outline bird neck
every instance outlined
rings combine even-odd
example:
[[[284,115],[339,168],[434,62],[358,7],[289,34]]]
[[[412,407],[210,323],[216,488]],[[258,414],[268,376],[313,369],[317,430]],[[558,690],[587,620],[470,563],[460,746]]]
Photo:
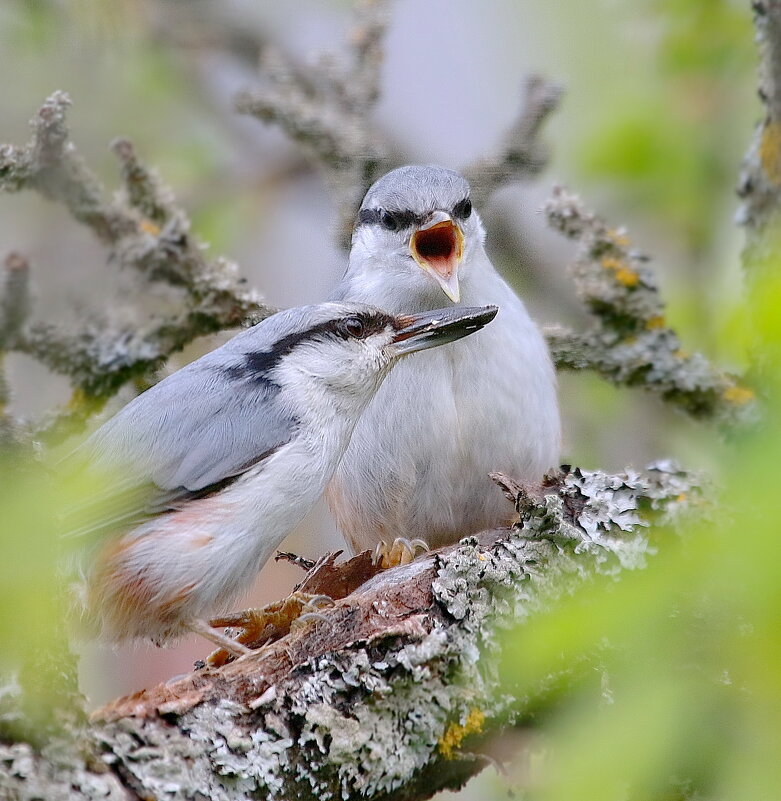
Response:
[[[350,256],[349,268],[334,296],[372,304],[394,314],[415,313],[450,306],[452,302],[432,278],[414,263],[401,262],[396,258],[384,258],[377,254],[354,248]],[[460,305],[482,305],[493,300],[483,297],[494,282],[501,279],[492,266],[481,243],[477,243],[461,264],[458,271],[461,290]]]
[[[308,437],[317,448],[329,452],[338,452],[339,456],[346,448],[354,427],[363,411],[377,390],[389,367],[368,373],[360,372],[353,376],[350,383],[341,382],[326,374],[317,375],[310,370],[305,371],[301,365],[285,365],[288,371],[301,373],[296,376],[289,374],[281,381],[286,403],[295,413],[301,424],[299,429],[302,435]]]

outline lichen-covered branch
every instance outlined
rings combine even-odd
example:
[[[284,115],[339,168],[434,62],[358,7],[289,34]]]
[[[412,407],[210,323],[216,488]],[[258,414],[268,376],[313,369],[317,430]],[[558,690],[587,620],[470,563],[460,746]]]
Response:
[[[0,285],[0,351],[6,350],[14,346],[26,321],[30,311],[29,263],[23,255],[17,252],[11,252],[6,257],[3,263],[4,271],[2,287]]]
[[[736,378],[714,367],[701,355],[687,353],[665,319],[664,306],[656,279],[643,254],[633,248],[625,232],[611,227],[585,208],[579,197],[557,187],[545,208],[549,225],[579,244],[572,272],[579,295],[594,323],[585,332],[577,333],[557,327],[547,331],[549,344],[559,369],[590,369],[617,384],[641,387],[658,394],[665,400],[694,417],[732,423],[753,419],[756,411],[753,390],[740,384]]]
[[[779,233],[781,218],[781,0],[755,0],[752,4],[760,58],[759,81],[759,95],[764,107],[764,117],[757,126],[753,140],[744,160],[737,191],[743,200],[738,219],[745,226],[747,234],[743,260],[750,276],[762,269],[778,272],[778,257],[781,240]]]
[[[236,265],[224,259],[207,259],[202,245],[190,231],[190,221],[156,175],[139,161],[129,141],[117,140],[112,147],[120,162],[123,193],[108,201],[103,186],[84,164],[69,137],[65,114],[71,102],[64,92],[55,92],[32,119],[33,138],[26,147],[0,146],[0,190],[16,192],[29,188],[65,205],[76,219],[89,227],[109,249],[108,260],[113,266],[137,270],[145,280],[167,284],[181,291],[180,309],[169,317],[135,329],[119,328],[111,319],[88,322],[81,331],[64,331],[49,322],[36,322],[26,327],[17,326],[11,348],[31,355],[72,380],[76,393],[70,407],[47,421],[42,432],[54,437],[67,433],[117,391],[125,382],[161,365],[167,357],[197,337],[226,328],[258,321],[274,311],[260,302],[260,295],[244,287]]]
[[[16,345],[30,310],[29,263],[22,255],[16,252],[10,252],[2,263],[4,269],[0,289],[0,449],[14,444],[16,439],[16,427],[8,411],[8,405],[10,398],[10,390],[5,374],[4,363],[5,353]]]
[[[380,174],[398,164],[398,157],[391,158],[391,149],[371,123],[371,115],[378,98],[383,39],[389,17],[387,0],[363,0],[355,5],[356,18],[346,54],[326,53],[312,67],[298,68],[276,51],[267,49],[261,62],[261,73],[266,85],[242,92],[236,99],[236,109],[268,123],[276,123],[324,170],[335,192],[340,221],[339,240],[347,248],[357,208],[367,189]],[[481,206],[495,190],[509,182],[535,176],[547,165],[549,153],[539,139],[542,124],[559,103],[562,87],[534,74],[527,79],[520,113],[492,156],[479,159],[465,168],[464,173],[471,183],[475,202]]]
[[[650,520],[670,522],[697,500],[696,478],[665,463],[645,471],[614,475],[577,469],[551,476],[541,494],[533,496],[507,477],[498,478],[520,512],[520,522],[510,530],[490,531],[378,575],[326,609],[318,619],[245,658],[218,669],[208,668],[115,702],[95,714],[93,725],[73,743],[58,743],[59,761],[24,744],[0,745],[0,796],[9,798],[88,799],[101,798],[214,799],[218,801],[251,797],[274,799],[426,799],[444,787],[455,788],[491,761],[485,754],[492,735],[524,713],[523,700],[498,691],[497,666],[503,628],[533,619],[553,599],[596,575],[641,567],[651,551],[645,532]]]
[[[297,68],[278,51],[267,48],[262,56],[261,72],[265,85],[246,90],[235,99],[238,111],[257,117],[260,121],[276,123],[322,167],[337,198],[339,213],[339,240],[347,248],[355,212],[365,191],[388,165],[388,154],[381,137],[371,126],[370,116],[379,95],[379,75],[382,56],[382,43],[388,20],[388,0],[360,0],[355,7],[355,20],[348,47],[344,54],[329,53],[321,57],[318,63],[308,68]]]
[[[71,102],[66,92],[57,91],[48,98],[31,121],[33,136],[27,147],[0,145],[0,190],[12,193],[25,189],[34,189],[50,199],[63,203],[77,220],[90,227],[101,240],[108,244],[119,241],[125,236],[133,233],[137,223],[124,212],[117,203],[103,200],[104,191],[98,180],[86,167],[69,138],[65,114]]]
[[[563,94],[563,87],[534,73],[528,77],[525,83],[521,108],[517,118],[505,135],[497,151],[493,156],[478,159],[463,170],[465,177],[470,181],[474,201],[478,207],[483,205],[494,191],[511,182],[534,177],[544,169],[549,159],[549,150],[540,139],[540,132],[545,121],[557,107]]]

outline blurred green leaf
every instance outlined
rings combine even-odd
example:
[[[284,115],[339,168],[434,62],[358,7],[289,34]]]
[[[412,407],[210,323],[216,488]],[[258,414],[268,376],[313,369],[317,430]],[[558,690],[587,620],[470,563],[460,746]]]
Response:
[[[778,466],[781,460],[781,278],[758,279],[752,293],[754,331],[766,361],[767,422],[734,442],[730,462],[725,467],[720,506],[702,519],[690,522],[680,536],[668,531],[653,532],[659,553],[646,570],[592,583],[521,628],[507,642],[503,681],[519,697],[528,696],[527,710],[535,709],[542,687],[550,684],[550,673],[567,672],[570,679],[559,684],[553,699],[547,689],[535,716],[551,753],[531,798],[588,800],[697,798],[720,799],[773,799],[781,796],[781,539],[778,535],[777,508]]]
[[[0,453],[0,602],[0,686],[17,686],[19,691],[0,694],[0,735],[38,742],[64,719],[82,714],[74,662],[68,639],[79,630],[75,590],[81,565],[97,540],[107,532],[104,521],[113,519],[131,504],[138,507],[139,493],[114,492],[119,477],[90,471],[73,461],[67,465],[48,464],[25,453]],[[69,537],[65,528],[85,529],[87,533]]]
[[[643,22],[644,38],[633,41],[633,49],[615,58],[629,57],[638,73],[630,86],[617,82],[597,99],[595,113],[586,125],[587,134],[580,146],[580,163],[587,178],[620,181],[622,197],[642,212],[664,219],[697,255],[711,247],[719,231],[713,220],[731,189],[750,122],[750,97],[746,90],[752,79],[755,57],[748,5],[724,0],[644,0],[632,19]]]

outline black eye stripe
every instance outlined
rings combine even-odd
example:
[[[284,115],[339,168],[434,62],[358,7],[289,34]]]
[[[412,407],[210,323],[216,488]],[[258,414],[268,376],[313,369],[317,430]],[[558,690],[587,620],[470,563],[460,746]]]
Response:
[[[425,222],[427,215],[423,214],[416,214],[409,210],[398,210],[392,211],[382,208],[368,208],[360,210],[358,218],[358,224],[378,225],[392,231],[405,229]],[[467,196],[454,206],[452,212],[454,218],[465,220],[469,218],[473,210],[471,199]]]
[[[296,347],[325,335],[336,335],[342,338],[352,338],[365,339],[389,326],[396,327],[396,319],[385,312],[359,313],[346,317],[329,320],[314,325],[306,329],[292,333],[277,340],[271,348],[263,351],[245,353],[242,365],[221,369],[221,373],[237,380],[248,378],[270,382],[266,374],[277,366],[282,358],[293,351]],[[362,327],[360,334],[351,332],[344,325],[349,321],[358,321]]]
[[[422,224],[427,215],[418,215],[409,210],[397,210],[391,211],[381,208],[367,208],[360,210],[358,218],[358,224],[380,225],[388,230],[399,230]],[[384,222],[383,218],[387,218],[391,216],[395,225],[392,228]]]
[[[329,330],[344,338],[365,339],[380,332],[389,325],[393,327],[396,320],[391,316],[383,312],[371,314],[359,313],[346,318],[331,322]]]
[[[361,209],[358,219],[358,224],[374,224],[379,223],[380,210],[367,208],[368,209]]]

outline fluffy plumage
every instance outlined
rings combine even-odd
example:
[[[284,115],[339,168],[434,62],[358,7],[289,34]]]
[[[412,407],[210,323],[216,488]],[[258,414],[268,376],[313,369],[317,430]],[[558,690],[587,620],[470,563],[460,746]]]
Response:
[[[280,312],[170,376],[129,403],[90,438],[77,455],[93,469],[104,469],[117,480],[99,501],[106,513],[88,533],[93,546],[87,576],[87,617],[102,634],[115,641],[144,637],[161,643],[191,629],[217,640],[203,620],[226,608],[247,587],[280,542],[320,497],[349,441],[354,424],[399,356],[473,333],[493,317],[495,310],[446,311],[436,317],[396,317],[357,302],[321,304]]]
[[[462,232],[463,248],[456,279],[460,287],[460,305],[494,304],[500,308],[495,322],[480,335],[456,346],[446,346],[401,364],[387,379],[356,425],[349,447],[326,493],[339,527],[356,551],[398,537],[421,538],[435,547],[487,527],[504,524],[511,519],[514,510],[488,478],[489,471],[500,470],[526,482],[536,482],[559,461],[560,427],[554,370],[544,341],[521,301],[493,267],[484,249],[485,232],[479,217],[468,202],[470,185],[459,174],[442,168],[408,166],[390,172],[369,189],[362,204],[353,237],[348,269],[331,299],[374,303],[395,313],[403,309],[422,311],[446,304],[444,270],[429,271],[414,252],[415,234],[438,220]],[[437,251],[432,251],[452,267],[458,261],[456,252]]]

